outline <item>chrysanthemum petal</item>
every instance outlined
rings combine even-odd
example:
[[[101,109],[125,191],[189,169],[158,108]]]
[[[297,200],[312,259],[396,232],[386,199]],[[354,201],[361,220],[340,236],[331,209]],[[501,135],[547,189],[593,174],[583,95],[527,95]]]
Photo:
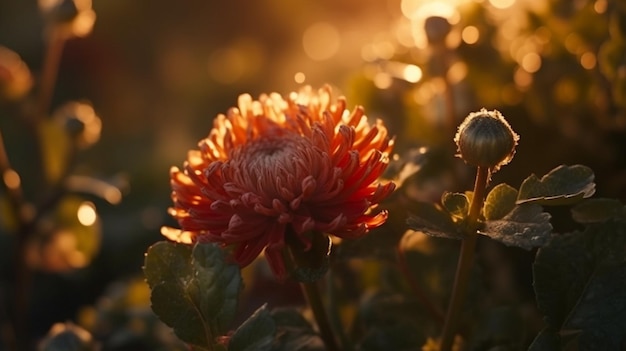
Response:
[[[382,121],[378,120],[371,126],[362,106],[349,111],[344,97],[333,102],[330,87],[326,86],[316,91],[308,87],[285,98],[276,93],[261,95],[257,101],[247,94],[240,95],[237,105],[215,118],[213,128],[207,137],[199,142],[198,149],[190,151],[183,169],[174,167],[170,170],[173,206],[168,212],[178,220],[181,229],[164,228],[163,234],[173,240],[188,242],[209,241],[234,246],[232,253],[234,259],[242,266],[249,264],[263,251],[275,275],[282,279],[287,273],[283,259],[286,235],[295,235],[305,248],[311,245],[308,232],[318,231],[344,238],[358,238],[387,219],[387,212],[377,210],[376,205],[389,196],[395,187],[393,183],[380,184],[378,179],[387,166],[393,144]]]

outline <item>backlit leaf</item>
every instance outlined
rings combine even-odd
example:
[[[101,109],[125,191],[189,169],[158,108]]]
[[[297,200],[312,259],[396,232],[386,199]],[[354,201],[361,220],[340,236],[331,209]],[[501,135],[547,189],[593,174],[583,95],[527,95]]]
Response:
[[[65,129],[60,124],[53,120],[47,119],[42,119],[38,126],[38,132],[40,139],[42,157],[46,179],[51,182],[57,182],[66,170],[69,160],[69,154],[72,146],[71,141]]]
[[[423,202],[419,202],[412,205],[414,206],[411,210],[412,213],[407,220],[410,229],[417,231],[420,231],[430,236],[457,239],[462,239],[463,236],[460,232],[448,213],[440,209],[435,204]]]
[[[465,194],[459,193],[455,193],[445,192],[442,197],[442,204],[445,209],[452,215],[455,220],[461,220],[465,219],[468,213],[469,209],[469,203],[468,199]]]
[[[542,207],[536,204],[523,204],[516,207],[500,220],[486,221],[483,227],[479,232],[508,246],[515,246],[529,250],[535,247],[539,247],[545,245],[551,237],[552,227],[550,223],[550,214],[543,212]]]
[[[520,188],[517,200],[517,204],[530,203],[536,203],[542,205],[566,205],[579,202],[582,198],[587,198],[593,195],[595,191],[594,174],[592,170],[586,166],[580,165],[567,166],[561,165],[551,171],[540,179],[534,174],[525,179]]]
[[[483,214],[486,220],[495,220],[500,219],[513,210],[518,194],[516,189],[506,184],[502,183],[493,188],[486,197],[483,209]]]
[[[162,241],[155,244],[149,248],[145,258],[144,273],[152,292],[151,296],[152,308],[162,321],[172,328],[180,339],[197,347],[208,349],[220,346],[216,344],[216,338],[225,334],[234,316],[238,297],[242,284],[239,267],[233,264],[227,264],[224,260],[224,254],[220,248],[212,244],[197,244],[193,246]]]

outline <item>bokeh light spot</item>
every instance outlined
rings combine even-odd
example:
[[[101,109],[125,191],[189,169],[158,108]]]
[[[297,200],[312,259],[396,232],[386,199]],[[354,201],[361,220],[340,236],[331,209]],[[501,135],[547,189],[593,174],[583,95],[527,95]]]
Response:
[[[589,70],[593,69],[596,65],[597,61],[596,55],[594,53],[590,52],[586,52],[581,56],[580,61],[580,65],[581,63],[582,67]]]
[[[392,77],[387,73],[383,72],[379,72],[374,76],[374,80],[373,81],[375,86],[380,89],[388,89],[392,84]]]
[[[294,75],[294,81],[299,84],[300,84],[304,83],[306,79],[306,75],[302,72],[296,72]]]
[[[403,72],[403,78],[407,81],[412,83],[416,83],[417,82],[421,79],[423,74],[421,68],[415,65],[409,64],[404,67]]]
[[[537,53],[533,52],[524,55],[522,59],[521,64],[522,67],[526,72],[533,73],[537,72],[540,69],[541,65],[541,58]]]
[[[77,212],[77,216],[80,223],[85,226],[90,226],[95,223],[97,219],[97,215],[94,203],[88,202],[83,202],[79,207]]]
[[[467,64],[461,61],[459,61],[452,64],[452,65],[448,70],[447,75],[447,79],[448,79],[450,83],[455,84],[463,80],[466,76],[468,71]]]
[[[595,12],[596,11],[598,14],[602,14],[606,12],[608,5],[608,4],[607,0],[596,0],[593,7]]]
[[[463,29],[461,36],[462,34],[462,40],[467,44],[474,44],[478,41],[480,34],[478,28],[474,26],[468,26]]]
[[[523,69],[517,69],[515,73],[514,74],[514,81],[516,85],[520,88],[525,88],[529,87],[532,83],[533,80],[532,75]]]
[[[515,2],[515,0],[489,0],[489,3],[494,7],[500,9],[505,9],[511,7]]]
[[[303,35],[302,40],[303,49],[307,56],[314,60],[320,61],[328,59],[335,55],[339,50],[341,43],[339,32],[333,25],[324,22],[320,22],[312,25],[306,29]]]
[[[21,180],[19,174],[15,171],[11,169],[9,169],[4,172],[3,176],[3,180],[7,188],[11,189],[15,189],[19,188],[21,184]]]

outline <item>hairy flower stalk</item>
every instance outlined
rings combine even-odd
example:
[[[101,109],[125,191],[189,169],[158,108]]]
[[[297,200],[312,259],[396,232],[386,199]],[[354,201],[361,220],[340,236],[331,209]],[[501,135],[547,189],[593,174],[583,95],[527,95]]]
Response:
[[[370,229],[381,225],[387,219],[387,212],[376,210],[376,205],[394,190],[394,183],[381,183],[377,180],[387,166],[393,143],[380,119],[371,126],[361,107],[348,111],[344,97],[333,102],[329,86],[316,91],[307,87],[285,99],[278,94],[261,95],[258,100],[253,100],[250,95],[240,95],[237,108],[231,108],[226,115],[218,115],[209,136],[199,142],[199,149],[190,151],[182,169],[175,167],[171,170],[172,199],[174,204],[169,213],[177,219],[181,229],[163,228],[162,233],[172,240],[189,243],[206,241],[219,243],[232,249],[232,257],[242,266],[248,265],[263,252],[275,276],[282,281],[291,273],[285,263],[289,256],[288,243],[299,242],[306,252],[312,246],[311,233],[324,233],[347,239],[361,237]]]
[[[519,138],[498,110],[488,111],[484,108],[477,112],[469,114],[459,127],[454,140],[461,158],[470,165],[477,166],[477,170],[472,199],[467,217],[465,235],[462,242],[453,289],[442,333],[440,351],[450,351],[452,348],[463,303],[466,294],[472,267],[476,242],[478,235],[477,230],[491,173],[495,172],[502,166],[509,163],[513,157]]]

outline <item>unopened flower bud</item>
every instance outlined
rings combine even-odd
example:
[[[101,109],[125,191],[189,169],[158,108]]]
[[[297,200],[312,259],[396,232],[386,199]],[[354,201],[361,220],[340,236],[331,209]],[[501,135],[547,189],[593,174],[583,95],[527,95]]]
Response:
[[[464,160],[468,164],[480,167],[487,167],[493,172],[497,171],[500,167],[510,162],[514,155],[519,136],[515,133],[499,111],[495,110],[489,111],[483,108],[478,112],[474,112],[469,114],[459,127],[454,140],[457,146],[458,156]]]
[[[61,106],[54,112],[53,117],[57,122],[61,124],[79,148],[86,148],[94,144],[99,140],[102,126],[101,120],[96,114],[90,103],[71,101]]]
[[[424,24],[424,28],[429,44],[443,44],[446,38],[451,31],[452,27],[448,20],[445,18],[437,16],[427,17]]]
[[[49,25],[56,28],[61,35],[65,39],[76,37],[84,37],[91,33],[96,18],[96,14],[92,8],[92,0],[38,0],[39,7]]]

